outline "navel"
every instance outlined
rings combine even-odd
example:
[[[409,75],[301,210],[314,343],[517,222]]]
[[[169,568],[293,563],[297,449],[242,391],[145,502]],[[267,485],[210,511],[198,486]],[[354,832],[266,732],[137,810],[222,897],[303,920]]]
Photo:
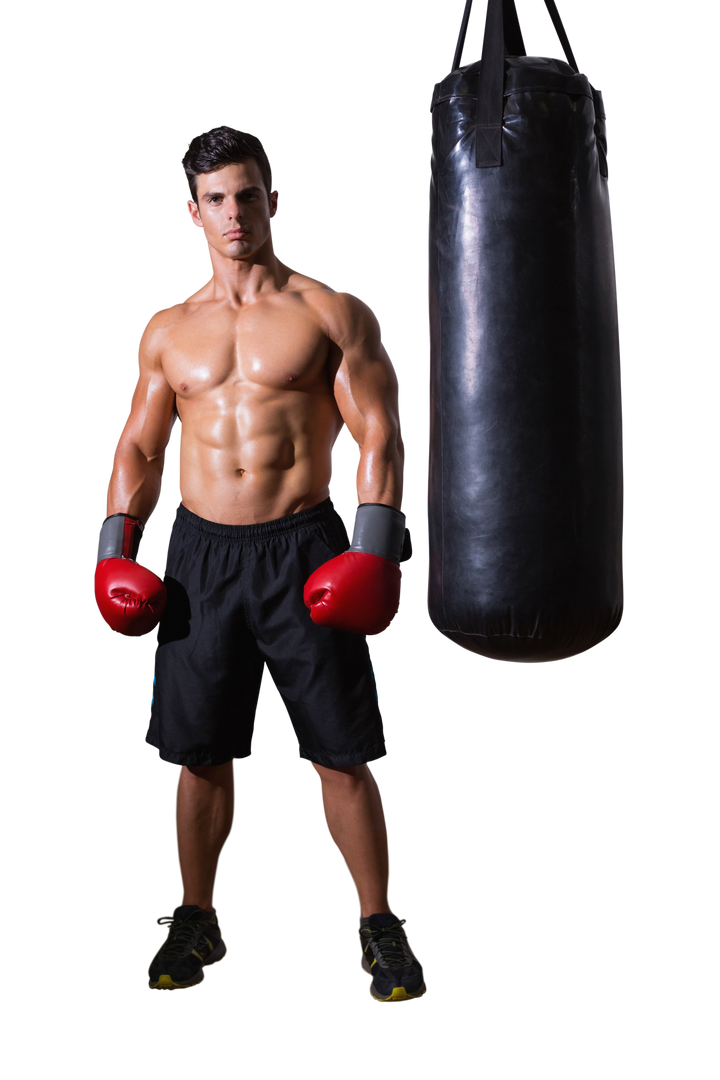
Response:
[[[238,468],[235,470],[237,476],[241,476],[245,474],[246,470],[242,468]]]

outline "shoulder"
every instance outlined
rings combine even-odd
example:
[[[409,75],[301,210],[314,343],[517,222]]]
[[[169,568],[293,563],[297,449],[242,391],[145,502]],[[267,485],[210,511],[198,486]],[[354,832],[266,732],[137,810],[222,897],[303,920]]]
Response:
[[[136,353],[139,364],[143,367],[149,366],[155,368],[162,364],[162,355],[163,345],[167,341],[166,330],[184,317],[186,312],[182,308],[184,301],[178,300],[174,303],[169,303],[165,308],[158,308],[150,312],[141,329],[137,340]]]
[[[330,286],[318,280],[286,268],[288,279],[283,291],[300,295],[305,303],[323,316],[335,321],[344,321],[367,318],[374,319],[373,314],[368,306],[350,293],[337,291]]]
[[[203,286],[195,293],[182,302],[157,312],[148,323],[147,330],[152,332],[157,331],[167,330],[193,317],[212,296],[212,280]]]
[[[149,321],[146,328],[145,333],[152,335],[156,333],[167,329],[183,319],[186,315],[189,302],[184,302],[156,312]]]
[[[317,312],[323,330],[331,339],[339,343],[348,342],[353,339],[379,336],[379,326],[373,312],[363,301],[349,293],[337,292],[327,288],[308,290],[305,298],[307,303]]]
[[[297,293],[301,294],[306,298],[311,294],[317,293],[330,295],[334,295],[334,291],[330,286],[319,280],[300,273],[286,266],[281,264],[281,269],[287,276],[286,281],[281,291],[288,293]]]
[[[143,341],[156,339],[160,339],[168,334],[175,327],[189,320],[196,314],[204,299],[203,295],[204,289],[184,301],[155,313],[149,321],[144,332]]]

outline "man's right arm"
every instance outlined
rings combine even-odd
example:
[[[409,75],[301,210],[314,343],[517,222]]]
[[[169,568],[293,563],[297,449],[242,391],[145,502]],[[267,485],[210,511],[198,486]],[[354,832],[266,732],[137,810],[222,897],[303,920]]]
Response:
[[[140,370],[138,382],[133,396],[130,414],[117,446],[108,493],[107,514],[125,513],[146,522],[156,505],[159,497],[165,452],[176,415],[175,404],[175,393],[166,378],[162,366],[162,344],[165,334],[163,312],[152,319],[144,333],[140,347]]]

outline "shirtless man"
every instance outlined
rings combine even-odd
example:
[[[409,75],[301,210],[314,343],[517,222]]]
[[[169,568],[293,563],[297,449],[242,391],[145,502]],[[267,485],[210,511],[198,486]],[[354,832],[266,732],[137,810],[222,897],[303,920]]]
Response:
[[[401,559],[410,553],[401,503],[403,453],[398,420],[396,380],[373,315],[363,303],[287,268],[274,255],[270,225],[278,205],[262,144],[252,136],[224,126],[194,138],[183,161],[191,192],[190,215],[207,239],[214,276],[197,294],[152,318],[140,345],[140,374],[129,417],[116,451],[96,571],[96,599],[106,622],[131,636],[148,632],[160,621],[151,722],[147,738],[163,759],[181,765],[177,808],[178,842],[184,897],[169,923],[169,937],[150,965],[150,987],[172,989],[194,985],[203,979],[203,967],[226,955],[212,898],[217,861],[232,824],[233,758],[249,756],[256,703],[265,662],[290,713],[303,756],[319,773],[328,827],[352,874],[359,895],[364,968],[373,974],[371,992],[378,1000],[403,1000],[424,994],[423,972],[387,899],[388,855],[382,803],[367,762],[386,754],[365,634],[385,629],[398,607]],[[143,528],[159,497],[164,454],[176,416],[181,419],[181,505],[173,528],[164,583],[134,560]],[[344,422],[359,445],[358,510],[352,546],[329,498],[332,447]]]

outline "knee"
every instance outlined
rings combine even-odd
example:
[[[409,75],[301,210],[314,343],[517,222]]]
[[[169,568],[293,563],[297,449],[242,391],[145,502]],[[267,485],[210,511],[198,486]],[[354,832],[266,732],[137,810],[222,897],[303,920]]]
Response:
[[[217,766],[182,766],[182,770],[186,777],[217,784],[222,784],[226,779],[228,772],[232,774],[233,765],[232,760]]]
[[[332,768],[313,763],[315,769],[319,775],[323,785],[339,792],[351,792],[355,790],[365,781],[369,771],[366,764],[354,766]]]

